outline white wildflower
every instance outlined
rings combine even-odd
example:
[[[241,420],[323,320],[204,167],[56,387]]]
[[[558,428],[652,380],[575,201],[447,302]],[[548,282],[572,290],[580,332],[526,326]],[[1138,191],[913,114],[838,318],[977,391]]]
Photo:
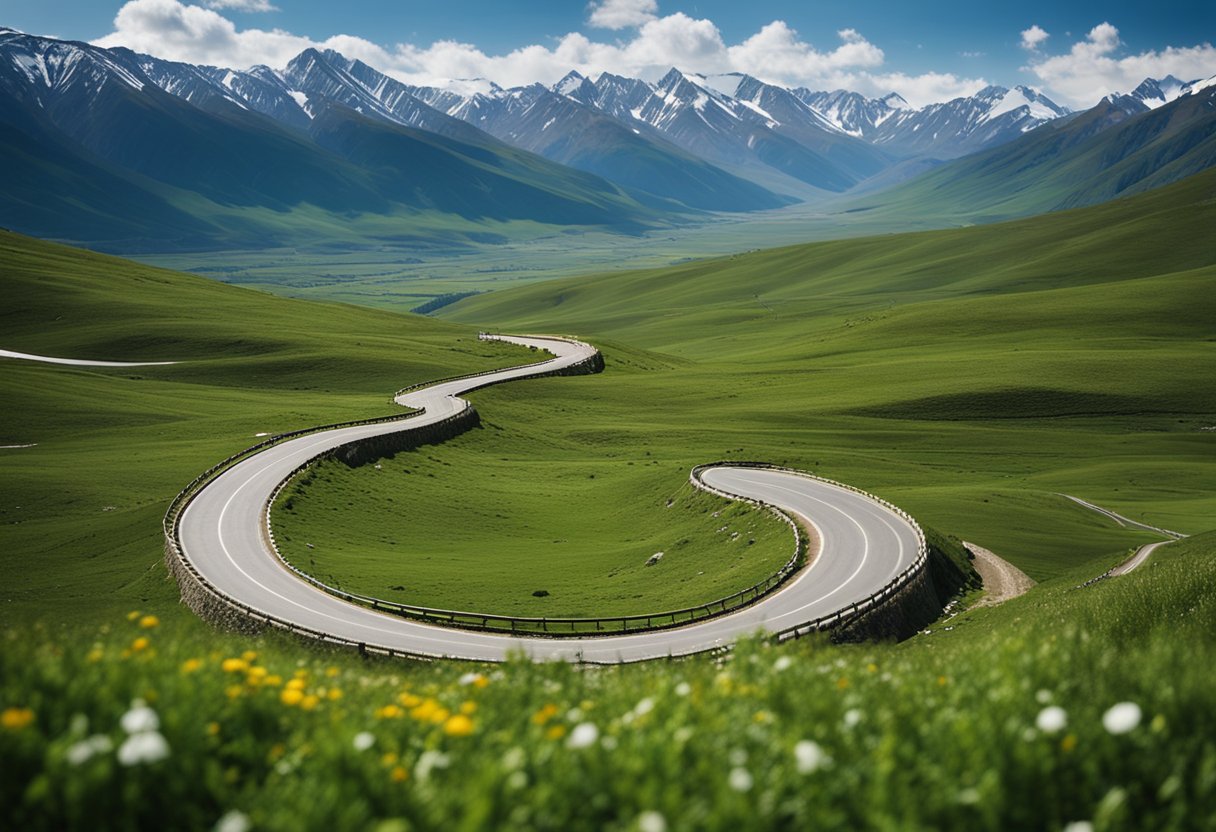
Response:
[[[125,766],[155,763],[168,757],[170,752],[169,746],[165,738],[155,730],[134,733],[119,747],[117,755],[118,761]]]
[[[525,751],[519,747],[513,747],[505,752],[502,758],[502,766],[508,770],[514,770],[522,768],[526,759]]]
[[[482,674],[475,672],[469,672],[462,675],[459,679],[459,684],[466,686],[471,684],[475,684],[484,679]]]
[[[505,783],[508,789],[514,791],[518,791],[524,789],[528,783],[528,778],[526,773],[521,770],[517,770],[510,773],[506,779]]]
[[[862,718],[862,712],[858,709],[854,708],[846,711],[843,716],[843,722],[844,726],[851,729],[852,728],[859,724]]]
[[[441,752],[433,750],[426,750],[421,753],[415,765],[415,776],[420,781],[424,781],[428,779],[432,771],[437,768],[446,768],[450,762],[450,758],[445,754]]]
[[[820,768],[826,762],[826,756],[821,748],[816,742],[809,740],[801,740],[794,746],[794,754],[798,772],[804,774],[812,773]]]
[[[728,779],[728,783],[731,789],[738,792],[747,792],[753,787],[753,779],[750,773],[744,768],[737,767],[731,770]]]
[[[1136,728],[1140,723],[1142,716],[1141,708],[1134,702],[1122,702],[1113,706],[1106,711],[1102,718],[1103,725],[1108,732],[1115,735],[1124,734]]]
[[[787,669],[794,663],[791,657],[787,655],[783,655],[777,659],[772,668],[779,673]]]
[[[572,749],[581,749],[586,748],[594,744],[597,740],[599,736],[599,731],[596,725],[592,723],[586,722],[578,725],[573,729],[567,742],[567,746]]]
[[[157,714],[141,700],[136,700],[128,711],[121,717],[121,725],[124,731],[132,735],[144,732],[156,731],[159,727],[159,720]]]
[[[230,810],[221,817],[216,823],[214,827],[214,832],[247,832],[252,826],[250,819],[247,815],[238,810]]]
[[[1045,689],[1041,689],[1036,692],[1035,697],[1036,701],[1040,704],[1045,705],[1049,704],[1053,698],[1052,692]]]
[[[640,814],[637,819],[637,826],[640,832],[666,832],[667,828],[667,823],[665,817],[659,812],[651,810]]]
[[[371,732],[364,731],[355,735],[352,742],[353,746],[356,750],[361,752],[369,749],[375,744],[376,740],[375,736]]]
[[[1063,832],[1093,832],[1094,828],[1092,823],[1088,821],[1072,821],[1063,828]]]
[[[744,749],[736,748],[729,751],[728,759],[731,765],[735,767],[742,767],[747,761],[748,757],[747,753]]]
[[[674,691],[678,696],[685,697],[689,695],[691,691],[691,687],[689,683],[682,681],[676,685]]]
[[[643,699],[637,704],[633,710],[634,716],[643,716],[651,712],[655,708],[655,703],[653,699],[649,697]]]
[[[1043,709],[1038,715],[1035,723],[1037,728],[1044,733],[1053,734],[1058,732],[1065,728],[1067,724],[1067,713],[1062,707],[1056,706],[1050,706]]]
[[[98,734],[76,743],[69,747],[66,756],[69,763],[74,766],[81,766],[95,755],[107,753],[112,750],[113,744],[107,735]]]
[[[601,745],[605,750],[612,751],[618,747],[618,740],[612,736],[605,736],[601,741]]]

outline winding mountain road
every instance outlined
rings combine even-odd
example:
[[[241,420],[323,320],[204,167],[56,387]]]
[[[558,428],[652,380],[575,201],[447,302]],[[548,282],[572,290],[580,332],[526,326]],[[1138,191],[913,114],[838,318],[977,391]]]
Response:
[[[199,491],[180,516],[178,530],[181,553],[217,594],[276,619],[356,643],[423,656],[497,661],[519,652],[538,660],[557,659],[608,663],[635,661],[695,653],[730,644],[735,638],[761,630],[777,632],[841,610],[872,595],[917,560],[920,535],[913,523],[890,507],[844,487],[782,470],[716,466],[703,471],[702,480],[714,489],[776,505],[814,525],[822,545],[810,567],[752,605],[725,615],[677,628],[623,635],[556,639],[464,631],[420,622],[354,605],[317,589],[286,568],[272,550],[265,534],[265,506],[278,485],[300,465],[319,454],[355,440],[437,422],[471,406],[458,395],[477,388],[577,364],[594,355],[594,348],[582,343],[539,337],[496,336],[503,340],[552,352],[552,360],[475,377],[443,382],[398,396],[398,404],[425,410],[407,421],[347,427],[298,437],[270,447],[230,467]]]

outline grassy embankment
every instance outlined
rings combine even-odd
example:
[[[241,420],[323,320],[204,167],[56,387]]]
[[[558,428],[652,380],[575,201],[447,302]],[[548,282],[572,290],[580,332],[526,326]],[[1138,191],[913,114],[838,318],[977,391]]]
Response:
[[[1210,829],[1216,813],[1216,710],[1210,669],[1216,665],[1216,535],[1206,534],[1166,547],[1139,572],[1077,590],[1088,569],[1076,570],[1000,607],[969,612],[905,644],[831,648],[814,641],[775,647],[747,644],[720,662],[699,660],[593,670],[515,662],[496,668],[359,661],[353,654],[305,650],[287,639],[222,637],[185,623],[117,615],[90,634],[55,626],[8,630],[0,657],[0,751],[7,763],[0,781],[0,816],[11,829],[210,827],[222,818],[259,829],[729,829],[746,828],[1055,829],[1086,820],[1097,830]]]

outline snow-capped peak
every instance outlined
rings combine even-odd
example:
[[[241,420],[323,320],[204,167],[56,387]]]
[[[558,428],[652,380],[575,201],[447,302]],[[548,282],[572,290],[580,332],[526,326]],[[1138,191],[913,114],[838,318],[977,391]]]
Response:
[[[553,91],[562,95],[570,95],[576,91],[587,82],[586,78],[576,71],[570,71],[553,87]]]
[[[1065,114],[1064,110],[1037,91],[1025,86],[1018,86],[1011,90],[1005,90],[998,96],[993,96],[993,104],[982,120],[987,121],[1024,107],[1027,115],[1038,120],[1049,120]],[[989,87],[982,93],[1004,89],[997,87]]]
[[[881,103],[894,110],[911,110],[915,109],[899,94],[894,91],[877,100]]]

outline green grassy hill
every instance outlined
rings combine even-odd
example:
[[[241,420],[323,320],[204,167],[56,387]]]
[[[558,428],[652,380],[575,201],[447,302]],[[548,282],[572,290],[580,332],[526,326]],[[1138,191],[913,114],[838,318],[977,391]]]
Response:
[[[107,369],[59,366],[4,359],[0,366],[5,405],[0,411],[0,445],[37,443],[35,447],[0,449],[0,579],[4,588],[0,616],[8,625],[58,608],[79,621],[139,602],[173,607],[177,596],[161,567],[159,520],[173,495],[204,468],[257,441],[254,435],[394,412],[388,398],[397,387],[442,376],[510,364],[525,351],[477,341],[471,330],[439,322],[345,306],[302,303],[0,232],[0,262],[5,302],[0,317],[5,349],[63,357],[114,360],[178,360],[174,366]]]
[[[788,462],[876,490],[934,526],[987,545],[1042,579],[1135,538],[1063,502],[1057,492],[1076,494],[1127,513],[1198,532],[1210,526],[1216,508],[1206,484],[1213,475],[1211,446],[1216,418],[1216,343],[1212,338],[1216,253],[1205,239],[1216,218],[1216,174],[1206,173],[1165,189],[1101,206],[991,227],[815,244],[649,271],[552,282],[468,299],[441,310],[441,316],[503,328],[568,331],[605,342],[610,370],[596,381],[556,393],[551,401],[597,422],[630,424],[629,439],[657,455],[689,462],[725,455]],[[506,389],[484,393],[507,423],[512,410],[534,416],[535,396],[516,402]],[[663,354],[670,365],[660,369],[657,359],[613,360],[613,347],[622,342]]]

